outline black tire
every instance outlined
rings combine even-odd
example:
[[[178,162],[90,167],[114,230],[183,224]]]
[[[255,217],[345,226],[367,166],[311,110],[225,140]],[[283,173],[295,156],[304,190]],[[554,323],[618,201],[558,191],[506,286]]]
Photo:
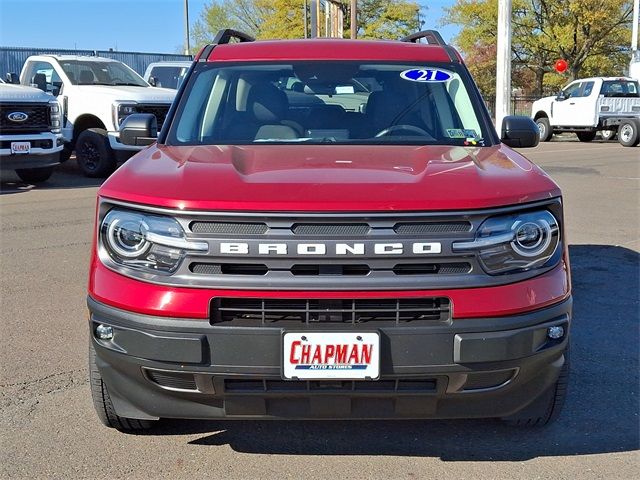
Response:
[[[618,140],[620,144],[626,147],[633,147],[637,146],[640,142],[640,135],[639,131],[640,127],[640,122],[636,120],[632,119],[628,119],[621,122],[618,128]]]
[[[60,160],[59,158],[60,163],[63,163],[69,160],[70,156],[71,156],[73,151],[73,147],[70,143],[65,143],[63,149],[60,153]]]
[[[555,421],[561,413],[566,398],[570,367],[570,359],[569,350],[567,349],[564,354],[565,362],[561,369],[559,377],[555,384],[531,404],[513,416],[501,419],[510,426],[525,428],[536,427],[542,427]]]
[[[549,119],[546,117],[541,117],[535,121],[540,133],[540,141],[545,142],[550,141],[553,135],[553,131],[550,125]]]
[[[93,178],[109,176],[116,169],[117,163],[113,152],[109,144],[106,130],[97,128],[91,128],[83,131],[78,137],[75,148],[77,161],[80,168],[85,176]]]
[[[576,134],[580,142],[590,142],[595,139],[596,135],[596,132],[577,132]]]
[[[24,183],[39,183],[47,181],[51,176],[54,170],[54,166],[48,167],[29,169],[20,169],[16,170],[16,173]]]
[[[93,403],[98,417],[105,426],[116,429],[120,431],[127,432],[146,430],[154,426],[157,421],[133,419],[122,417],[116,414],[107,388],[102,379],[96,364],[96,353],[92,343],[89,344],[89,366],[90,386]]]
[[[617,134],[617,130],[603,130],[599,132],[603,141],[609,141],[614,140]]]

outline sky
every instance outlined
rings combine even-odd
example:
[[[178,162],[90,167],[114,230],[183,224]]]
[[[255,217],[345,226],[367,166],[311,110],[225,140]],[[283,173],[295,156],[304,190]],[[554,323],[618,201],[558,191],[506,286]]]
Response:
[[[179,53],[184,40],[183,0],[0,0],[0,46],[103,50],[111,48],[121,51],[135,51],[151,53]],[[439,29],[446,41],[450,41],[457,31],[455,27],[443,27],[439,25],[443,7],[451,5],[455,0],[418,0],[420,4],[428,8],[423,11],[424,29]],[[200,16],[209,0],[189,0],[189,14],[191,25]]]

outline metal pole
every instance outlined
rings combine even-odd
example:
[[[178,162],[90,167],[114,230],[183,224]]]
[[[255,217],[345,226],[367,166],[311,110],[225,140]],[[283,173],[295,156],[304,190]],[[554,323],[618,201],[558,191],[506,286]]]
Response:
[[[356,39],[357,37],[357,0],[351,0],[351,9],[350,14],[351,18],[350,23],[351,21],[351,39]]]
[[[310,34],[311,38],[318,38],[318,6],[319,0],[310,0]]]
[[[308,1],[306,0],[304,2],[303,8],[303,12],[304,32],[304,39],[308,38]]]
[[[495,124],[499,134],[501,133],[503,117],[510,115],[511,79],[511,39],[512,35],[511,26],[512,0],[499,0],[498,7],[497,46],[496,92],[496,101]]]
[[[190,55],[190,40],[189,21],[188,0],[184,0],[184,17],[185,39],[185,55]]]
[[[631,45],[633,53],[638,50],[638,33],[640,20],[639,15],[640,6],[639,8],[640,0],[634,0],[633,14],[632,37],[632,43]]]

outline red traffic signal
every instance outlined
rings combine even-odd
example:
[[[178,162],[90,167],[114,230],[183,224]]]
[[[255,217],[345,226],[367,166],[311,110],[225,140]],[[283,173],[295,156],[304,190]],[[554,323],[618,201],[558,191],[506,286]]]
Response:
[[[561,59],[556,61],[554,66],[555,70],[559,73],[563,73],[567,70],[568,66],[567,62]]]

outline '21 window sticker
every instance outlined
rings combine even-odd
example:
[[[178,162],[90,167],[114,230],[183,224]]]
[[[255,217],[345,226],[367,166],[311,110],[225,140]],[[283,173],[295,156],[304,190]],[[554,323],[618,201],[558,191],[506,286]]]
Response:
[[[400,77],[408,81],[428,83],[433,82],[446,82],[452,79],[452,74],[444,70],[431,68],[425,68],[423,69],[412,69],[406,70],[400,73]]]

